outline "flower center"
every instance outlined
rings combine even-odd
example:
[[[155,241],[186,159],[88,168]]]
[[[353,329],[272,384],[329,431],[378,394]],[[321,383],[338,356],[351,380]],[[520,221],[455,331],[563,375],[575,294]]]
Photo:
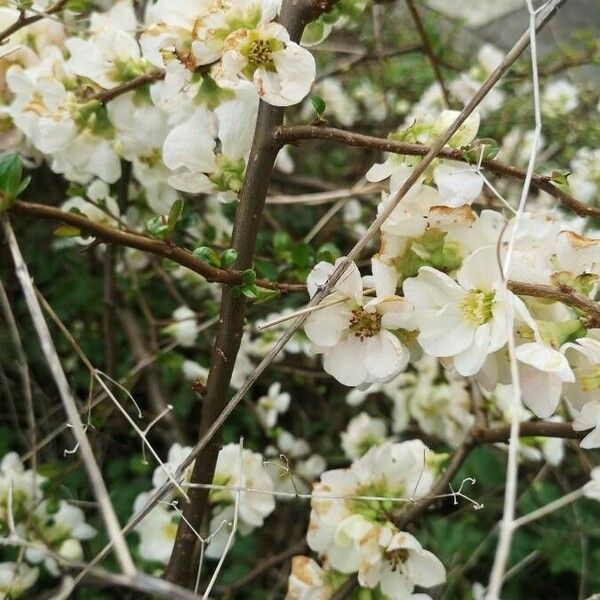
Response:
[[[386,559],[390,564],[393,571],[397,571],[408,560],[409,556],[409,552],[407,549],[401,548],[386,553]]]
[[[596,364],[589,369],[584,370],[581,374],[580,378],[581,384],[583,391],[588,392],[595,390],[600,388],[600,364]]]
[[[366,485],[358,488],[354,494],[363,498],[350,500],[350,509],[352,513],[358,514],[365,518],[367,521],[384,524],[391,520],[393,510],[402,508],[402,504],[394,502],[393,498],[404,498],[405,490],[400,487],[391,490],[385,482],[379,482]],[[366,497],[378,497],[382,499],[363,499]],[[389,500],[383,499],[387,497],[391,498]]]
[[[350,331],[354,333],[355,336],[360,338],[361,341],[368,337],[372,337],[380,331],[381,327],[381,316],[376,312],[369,312],[360,306],[351,311],[351,315],[349,327]]]
[[[263,66],[270,65],[272,62],[273,45],[270,40],[258,39],[251,43],[248,53],[248,60],[258,66]]]
[[[474,289],[469,291],[461,302],[460,307],[463,318],[470,324],[476,327],[482,325],[490,320],[492,316],[492,310],[495,294],[492,292],[486,292]]]

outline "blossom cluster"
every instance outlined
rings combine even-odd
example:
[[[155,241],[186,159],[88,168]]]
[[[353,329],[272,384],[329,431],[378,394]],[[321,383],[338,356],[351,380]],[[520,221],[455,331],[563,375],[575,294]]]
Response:
[[[290,39],[287,29],[276,21],[280,8],[279,0],[243,0],[219,3],[161,0],[148,4],[140,31],[132,0],[120,0],[105,12],[91,14],[87,28],[74,32],[55,20],[45,19],[11,37],[0,56],[1,121],[9,133],[3,135],[2,150],[18,151],[36,164],[45,159],[53,171],[78,184],[90,184],[95,178],[112,185],[122,176],[122,160],[131,162],[138,195],[154,213],[165,214],[180,192],[214,194],[226,201],[235,199],[242,183],[260,99],[275,106],[295,105],[307,95],[315,78],[315,62],[310,52]],[[94,220],[99,216],[87,200],[98,200],[91,195],[66,208],[76,208]],[[0,7],[2,29],[21,18],[17,8]],[[38,12],[48,8],[43,0],[32,7]],[[131,91],[121,89],[132,84]]]
[[[472,377],[490,394],[498,384],[511,383],[507,346],[510,335],[514,336],[524,404],[538,417],[547,418],[556,413],[562,396],[578,430],[591,430],[581,446],[598,447],[600,398],[595,373],[600,363],[597,323],[580,307],[511,291],[506,279],[561,290],[570,289],[593,300],[600,271],[600,239],[580,219],[570,221],[537,205],[536,210],[506,219],[499,210],[473,210],[485,183],[477,165],[437,158],[394,209],[382,226],[380,251],[372,257],[372,274],[363,277],[354,263],[348,267],[321,309],[310,313],[304,331],[313,344],[313,351],[323,355],[323,368],[345,385],[362,388],[389,383],[423,355],[439,359],[444,367],[462,377]],[[372,181],[389,180],[389,192],[383,192],[379,210],[383,210],[406,180],[418,157],[393,155],[371,168],[365,176]],[[403,141],[430,143],[457,115],[447,110],[436,117],[422,117],[390,137]],[[449,147],[465,151],[475,147],[479,118],[473,114],[450,140]],[[306,281],[311,296],[323,285],[336,266],[320,262]],[[511,261],[507,273],[504,264],[509,256]]]
[[[237,444],[228,444],[222,448],[219,454],[209,499],[211,509],[210,532],[205,555],[209,558],[219,558],[224,551],[233,523],[238,487],[257,491],[243,491],[239,493],[238,520],[238,531],[243,535],[262,525],[265,519],[275,509],[275,500],[271,493],[274,488],[273,480],[263,464],[263,458],[260,454],[242,448]],[[157,504],[148,515],[136,528],[139,538],[139,555],[144,560],[155,564],[166,565],[172,552],[182,511],[178,506],[178,499],[176,491],[170,498]],[[177,469],[191,452],[191,448],[175,443],[169,450],[167,462],[155,469],[152,478],[153,490],[141,493],[134,502],[134,512],[143,507],[154,490],[160,487]],[[193,467],[193,462],[185,472],[183,490],[189,480]]]
[[[399,443],[389,442],[373,447],[347,469],[339,469],[325,472],[313,490],[307,539],[309,547],[319,555],[322,565],[308,557],[295,557],[289,582],[287,598],[302,600],[313,598],[328,600],[350,575],[356,573],[361,587],[371,589],[378,588],[385,597],[395,600],[417,597],[424,598],[430,596],[413,594],[414,586],[433,587],[445,582],[445,568],[436,556],[423,548],[416,538],[408,532],[400,530],[394,522],[409,500],[421,498],[429,493],[435,479],[441,459],[418,440]]]
[[[0,540],[3,546],[24,549],[23,558],[13,562],[0,562],[0,598],[15,598],[24,597],[26,593],[37,582],[41,568],[52,577],[60,577],[64,570],[69,568],[70,563],[83,560],[84,552],[81,542],[93,538],[97,531],[86,522],[84,512],[73,503],[57,498],[47,490],[48,479],[32,469],[26,470],[18,455],[12,452],[3,456],[0,465]]]

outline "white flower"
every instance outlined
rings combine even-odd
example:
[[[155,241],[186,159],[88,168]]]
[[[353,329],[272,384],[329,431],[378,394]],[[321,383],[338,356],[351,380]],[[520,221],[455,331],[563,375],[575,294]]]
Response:
[[[546,85],[542,94],[541,101],[542,112],[547,116],[554,117],[567,114],[573,111],[579,105],[579,101],[577,88],[566,80],[561,79],[550,82]]]
[[[341,433],[341,445],[347,457],[352,460],[359,458],[363,455],[373,446],[379,445],[385,441],[387,436],[387,423],[382,419],[372,418],[367,413],[363,412],[357,416],[350,420],[345,431]]]
[[[167,508],[163,503],[158,503],[151,511],[134,529],[140,535],[139,551],[141,558],[148,561],[161,563],[166,565],[170,558],[176,537],[179,518],[176,512]],[[141,509],[146,503],[150,495],[147,491],[137,496],[134,506],[134,511]]]
[[[591,472],[591,480],[585,484],[584,489],[584,495],[588,498],[600,501],[600,467],[595,467]]]
[[[571,174],[568,178],[568,184],[575,197],[584,202],[588,203],[592,203],[596,202],[597,197],[600,186],[600,149],[593,149],[584,147],[578,149],[570,164]]]
[[[273,482],[263,466],[263,457],[259,454],[244,448],[240,462],[240,450],[238,444],[228,444],[221,449],[217,461],[213,483],[234,488],[239,486],[269,492],[273,490]],[[262,526],[264,519],[275,509],[275,502],[273,496],[267,493],[244,491],[240,494],[239,517],[244,524],[253,528]],[[213,489],[210,493],[211,504],[218,504],[233,505],[237,494],[236,489]]]
[[[477,58],[480,64],[488,76],[501,64],[505,57],[505,53],[492,44],[486,43],[479,50],[477,54]]]
[[[333,590],[327,581],[326,572],[317,562],[310,558],[305,556],[293,556],[291,563],[291,572],[288,581],[288,589],[284,600],[329,600],[333,594]]]
[[[446,571],[440,560],[432,553],[424,549],[415,537],[406,532],[399,532],[394,534],[391,540],[383,552],[373,564],[369,566],[364,574],[359,573],[359,582],[371,588],[379,584],[382,592],[391,600],[403,600],[414,597],[412,593],[416,584],[422,587],[431,587],[436,586],[444,582],[446,578]]]
[[[90,39],[86,40],[74,37],[67,40],[65,44],[71,55],[67,63],[67,67],[80,76],[90,79],[105,89],[109,89],[143,74],[145,70],[145,62],[140,60],[140,50],[137,42],[131,34],[119,29],[115,28],[102,30]]]
[[[453,207],[459,207],[465,204],[471,204],[481,193],[484,181],[476,169],[463,163],[451,161],[441,161],[439,165],[434,169],[434,180],[437,186],[442,205]]]
[[[231,34],[224,42],[224,53],[215,73],[215,80],[222,86],[236,86],[240,78],[252,79],[259,95],[265,102],[277,106],[288,106],[300,102],[308,93],[314,81],[316,70],[314,58],[308,51],[290,40],[287,30],[278,23],[269,23],[252,30],[240,29]]]
[[[60,499],[57,511],[47,500],[43,502],[35,509],[34,516],[37,529],[44,544],[50,539],[58,555],[70,560],[73,555],[79,561],[84,555],[79,541],[91,539],[96,535],[96,531],[92,526],[85,522],[85,515],[81,509]],[[39,548],[28,547],[25,553],[27,560],[34,563],[43,562],[47,570],[54,576],[60,576],[59,564],[56,559],[47,553],[43,545]]]
[[[275,382],[269,387],[267,395],[261,396],[257,401],[256,409],[259,420],[265,429],[271,429],[276,425],[279,414],[285,413],[289,406],[291,397],[289,393],[285,392],[281,392],[281,383]]]
[[[389,520],[389,511],[402,509],[403,503],[392,500],[356,500],[351,497],[358,495],[362,496],[404,499],[411,497],[420,497],[428,493],[433,484],[436,456],[418,439],[401,443],[388,443],[372,447],[364,456],[353,463],[349,469],[339,469],[323,473],[321,481],[314,486],[311,504],[312,508],[307,536],[307,541],[311,549],[325,556],[332,568],[343,573],[359,572],[361,584],[370,566],[379,560],[397,531]]]
[[[198,363],[187,359],[185,359],[182,364],[182,371],[184,376],[186,380],[194,382],[194,381],[199,380],[204,383],[206,383],[208,376],[210,370],[202,366]]]
[[[594,401],[586,403],[577,414],[573,422],[573,429],[576,431],[586,431],[591,430],[585,438],[581,441],[580,446],[586,449],[600,448],[600,402]]]
[[[36,583],[39,575],[39,569],[36,567],[31,567],[25,563],[3,562],[0,565],[0,600],[16,599],[22,597],[24,593]]]
[[[168,454],[167,462],[160,465],[154,470],[152,478],[152,484],[154,488],[159,488],[169,479],[169,475],[173,476],[176,471],[188,456],[192,449],[190,446],[183,446],[178,443],[174,443],[170,448]],[[193,467],[193,463],[187,467],[184,476],[185,481],[189,479]]]
[[[409,359],[409,351],[393,331],[414,329],[412,307],[403,299],[397,296],[387,295],[365,301],[361,277],[357,267],[352,262],[334,288],[335,292],[324,302],[340,301],[311,313],[305,324],[305,331],[308,337],[315,345],[315,351],[324,354],[323,369],[345,385],[352,386],[389,380],[405,368]],[[321,262],[313,270],[306,281],[312,297],[320,284],[324,282],[334,270],[334,265]],[[389,290],[389,284],[376,280],[376,284]]]
[[[41,487],[47,478],[40,475],[34,471],[25,469],[18,454],[13,451],[4,455],[0,463],[0,521],[7,521],[7,507],[9,494],[12,494],[13,512],[22,507],[29,511],[43,496]]]
[[[520,363],[519,367],[523,402],[539,417],[546,418],[553,414],[560,399],[563,383],[573,382],[575,378],[567,360],[562,353],[541,342],[531,342],[516,347],[515,356]]]
[[[422,267],[417,277],[406,280],[403,286],[405,297],[414,305],[420,330],[418,341],[429,355],[441,357],[453,357],[454,366],[461,375],[468,376],[476,374],[484,364],[487,355],[503,347],[507,339],[507,328],[506,311],[508,302],[520,302],[516,297],[501,288],[501,280],[494,247],[477,250],[464,261],[455,281],[444,273],[429,267]]]
[[[592,337],[578,338],[575,343],[567,343],[562,346],[561,350],[565,355],[572,367],[575,379],[564,386],[564,395],[574,408],[579,410],[589,402],[600,402],[600,342]]]
[[[25,70],[19,66],[10,67],[6,75],[6,82],[14,97],[8,112],[16,125],[40,152],[47,154],[63,150],[74,140],[77,130],[72,111],[74,97],[72,92],[67,92],[61,80],[60,72],[63,66],[61,54],[56,49],[56,53],[52,52],[38,67]]]
[[[174,337],[178,344],[184,347],[192,347],[195,343],[198,332],[198,327],[195,312],[186,306],[181,306],[173,312],[172,317],[174,322],[166,327],[164,331]]]

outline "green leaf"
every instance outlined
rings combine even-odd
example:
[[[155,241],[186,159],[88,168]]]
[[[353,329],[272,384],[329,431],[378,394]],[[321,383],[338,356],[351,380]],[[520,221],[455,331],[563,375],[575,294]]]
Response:
[[[237,258],[238,254],[236,250],[231,248],[224,251],[221,257],[221,266],[225,268],[229,267],[234,263]]]
[[[268,301],[274,298],[279,296],[279,292],[276,290],[259,287],[256,287],[257,296],[256,301],[258,303],[263,303]]]
[[[168,217],[168,222],[169,230],[173,231],[183,212],[184,203],[182,199],[178,199],[172,204]]]
[[[316,259],[318,262],[323,261],[328,262],[333,264],[337,258],[341,257],[341,252],[338,247],[331,243],[326,243],[319,247],[317,251],[317,257]]]
[[[17,192],[21,183],[22,171],[22,163],[19,155],[15,154],[4,156],[0,161],[0,192],[12,199],[16,197]]]
[[[258,291],[257,287],[253,284],[249,284],[251,285],[246,285],[242,286],[242,294],[248,298],[253,300],[258,298]]]
[[[474,164],[478,164],[480,160],[489,160],[495,158],[499,151],[499,147],[496,141],[490,138],[484,138],[473,141],[470,145],[463,148],[463,155],[468,162]]]
[[[256,273],[251,269],[246,269],[242,274],[242,283],[244,287],[247,286],[253,286],[256,280]]]
[[[64,238],[77,237],[81,235],[81,231],[77,227],[66,225],[62,225],[64,226],[60,226],[54,230],[53,234],[58,237]]]
[[[292,254],[292,258],[293,264],[297,267],[301,269],[306,269],[312,267],[314,263],[314,251],[310,245],[306,243],[302,242],[296,246],[293,250]]]
[[[155,238],[164,239],[168,235],[170,231],[168,223],[167,217],[163,215],[159,215],[161,216],[156,216],[148,220],[145,225],[145,229],[151,236]]]
[[[326,108],[326,103],[323,98],[317,95],[310,95],[310,101],[318,117],[322,116]]]
[[[196,258],[203,261],[208,263],[213,266],[218,267],[221,265],[221,259],[215,250],[206,246],[202,246],[195,249],[192,254]]]
[[[570,171],[562,169],[558,170],[554,170],[551,175],[553,184],[560,186],[568,185],[568,177],[571,173]]]
[[[281,253],[288,249],[291,241],[291,239],[288,233],[284,231],[277,231],[273,236],[272,242],[274,250],[278,253]]]

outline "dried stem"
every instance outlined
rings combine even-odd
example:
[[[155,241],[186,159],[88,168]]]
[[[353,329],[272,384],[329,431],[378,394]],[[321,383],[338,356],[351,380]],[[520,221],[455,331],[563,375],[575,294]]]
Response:
[[[113,542],[120,566],[124,573],[131,576],[135,575],[136,571],[107,490],[103,477],[84,429],[75,400],[72,395],[36,294],[27,268],[8,218],[4,214],[1,219],[3,228],[16,269],[16,273],[22,288],[29,311],[45,357],[57,387],[75,437],[79,446],[82,459],[85,467],[109,535]]]

